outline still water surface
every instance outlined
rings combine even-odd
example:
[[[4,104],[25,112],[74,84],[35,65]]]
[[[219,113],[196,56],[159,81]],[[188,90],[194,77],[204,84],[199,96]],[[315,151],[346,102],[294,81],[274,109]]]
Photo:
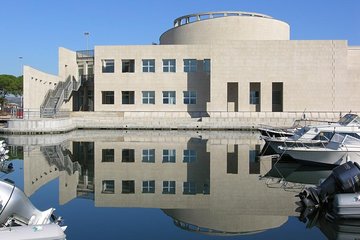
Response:
[[[330,236],[339,237],[345,236],[354,238],[358,237],[359,233],[348,233],[338,226],[323,224],[309,228],[297,218],[295,195],[306,185],[316,184],[330,174],[331,169],[303,167],[293,162],[277,162],[268,158],[261,158],[257,156],[263,145],[257,132],[197,132],[133,131],[75,131],[67,134],[35,136],[6,136],[6,141],[10,144],[13,156],[18,154],[18,160],[12,160],[15,171],[1,177],[10,179],[28,195],[33,204],[42,211],[55,206],[56,213],[65,219],[67,239],[240,239],[325,239]]]

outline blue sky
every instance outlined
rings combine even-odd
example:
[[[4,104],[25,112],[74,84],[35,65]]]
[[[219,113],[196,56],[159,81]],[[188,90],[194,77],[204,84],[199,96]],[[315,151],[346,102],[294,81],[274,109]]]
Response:
[[[348,40],[349,45],[360,45],[360,0],[202,0],[180,0],[176,1],[168,0],[130,0],[126,1],[116,0],[97,1],[93,0],[63,0],[59,1],[45,0],[0,0],[0,74],[21,75],[21,65],[25,64],[49,73],[57,74],[57,66],[58,46],[76,50],[86,49],[86,39],[83,32],[89,32],[89,47],[96,45],[141,45],[159,41],[159,37],[163,32],[172,27],[172,23],[175,18],[192,13],[212,11],[242,11],[263,13],[288,23],[291,28],[291,40],[327,40],[332,39],[339,40]]]

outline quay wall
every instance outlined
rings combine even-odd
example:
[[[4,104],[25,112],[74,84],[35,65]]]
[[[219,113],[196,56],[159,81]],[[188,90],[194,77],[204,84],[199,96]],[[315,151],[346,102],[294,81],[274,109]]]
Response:
[[[317,124],[321,121],[336,121],[346,113],[338,112],[260,112],[212,112],[210,117],[205,117],[200,113],[195,117],[186,112],[87,112],[72,112],[67,117],[55,118],[10,119],[4,127],[0,128],[0,133],[13,134],[50,134],[69,132],[78,129],[108,129],[141,130],[251,130],[255,130],[261,126],[284,127],[291,127],[296,120],[301,120],[301,124]]]

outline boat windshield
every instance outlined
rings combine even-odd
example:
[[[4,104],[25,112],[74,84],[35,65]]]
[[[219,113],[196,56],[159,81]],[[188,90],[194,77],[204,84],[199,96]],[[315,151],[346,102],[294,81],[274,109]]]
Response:
[[[345,126],[350,124],[355,125],[360,125],[360,117],[358,115],[354,114],[347,114],[345,115],[337,122],[341,125]]]
[[[289,137],[289,138],[293,140],[297,140],[311,129],[310,127],[306,126],[304,127],[303,127],[299,129],[298,129],[295,131],[293,136]]]
[[[334,132],[326,132],[322,131],[314,137],[313,140],[320,140],[329,141],[332,137],[334,134]]]
[[[337,134],[337,133],[332,137],[331,142],[335,143],[339,143],[345,145],[355,145],[360,146],[360,139],[354,136],[353,136],[346,134]]]

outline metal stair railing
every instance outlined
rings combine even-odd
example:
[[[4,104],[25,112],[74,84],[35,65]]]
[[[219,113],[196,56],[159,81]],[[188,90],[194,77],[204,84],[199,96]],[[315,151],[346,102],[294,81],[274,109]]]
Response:
[[[50,165],[55,165],[59,171],[65,171],[70,175],[74,174],[77,171],[81,172],[81,166],[78,162],[74,163],[72,161],[69,155],[65,153],[64,155],[63,147],[60,145],[54,145],[52,146],[44,146],[40,148],[41,152],[45,155],[45,157]]]
[[[40,108],[40,116],[43,117],[54,117],[59,110],[64,101],[65,101],[69,100],[73,91],[77,91],[80,87],[81,86],[81,82],[76,81],[74,77],[68,76],[65,82],[59,82],[54,90],[49,90],[45,96],[43,103]]]

